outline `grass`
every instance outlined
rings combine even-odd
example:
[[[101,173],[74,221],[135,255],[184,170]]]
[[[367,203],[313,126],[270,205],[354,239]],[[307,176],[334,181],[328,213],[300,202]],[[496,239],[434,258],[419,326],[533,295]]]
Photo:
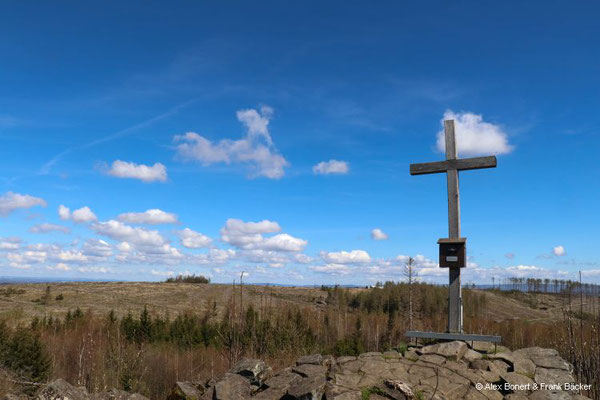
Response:
[[[381,395],[385,395],[385,392],[381,389],[377,387],[373,386],[374,387],[370,387],[362,389],[361,394],[361,400],[369,400],[371,395],[374,394]]]

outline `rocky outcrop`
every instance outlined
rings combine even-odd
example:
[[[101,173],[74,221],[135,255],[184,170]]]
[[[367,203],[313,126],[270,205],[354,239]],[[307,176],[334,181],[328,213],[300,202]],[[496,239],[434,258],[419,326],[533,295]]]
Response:
[[[132,393],[121,390],[115,389],[103,392],[95,393],[88,393],[84,387],[72,385],[62,379],[58,379],[42,386],[37,394],[33,397],[37,400],[149,400],[145,397],[137,393]],[[31,397],[24,395],[16,395],[8,394],[4,400],[22,400],[31,399]]]
[[[535,347],[513,351],[501,346],[496,347],[487,343],[468,343],[456,341],[411,347],[402,353],[395,351],[365,353],[357,357],[349,356],[335,358],[318,354],[304,356],[298,359],[295,365],[274,374],[271,368],[261,360],[243,359],[219,380],[206,382],[177,382],[166,400],[375,400],[445,399],[486,400],[584,400],[574,385],[573,367],[559,356],[557,350]],[[144,396],[115,389],[99,393],[89,393],[82,387],[73,386],[61,378],[41,387],[35,398],[39,400],[147,400]],[[27,396],[7,395],[6,400],[26,400]]]
[[[585,400],[571,384],[575,383],[572,366],[560,357],[555,350],[533,347],[512,352],[504,347],[495,347],[486,343],[469,343],[454,341],[410,348],[402,354],[395,351],[366,353],[356,357],[333,357],[316,354],[300,357],[295,365],[275,374],[260,360],[244,359],[218,381],[205,384],[177,383],[169,399],[176,400],[356,400],[372,399],[377,400],[434,399],[497,400],[552,399]]]

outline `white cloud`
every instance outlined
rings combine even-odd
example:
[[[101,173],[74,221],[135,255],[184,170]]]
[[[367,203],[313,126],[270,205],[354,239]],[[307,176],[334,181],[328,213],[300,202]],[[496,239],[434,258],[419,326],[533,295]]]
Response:
[[[371,231],[371,238],[374,240],[378,240],[378,241],[382,240],[386,240],[389,238],[387,234],[382,231],[381,229],[377,228],[376,228]]]
[[[0,196],[0,216],[5,216],[9,214],[18,209],[22,209],[29,208],[36,206],[40,206],[44,207],[47,205],[46,201],[41,198],[36,197],[24,194],[15,193],[10,191]]]
[[[189,248],[205,248],[210,247],[212,241],[209,237],[187,228],[177,232],[180,239],[182,246]]]
[[[110,257],[113,253],[112,248],[110,244],[103,240],[99,239],[90,238],[83,244],[82,249],[82,253],[87,257],[97,258],[102,258],[104,259]]]
[[[59,259],[64,262],[85,262],[89,259],[82,252],[73,250],[67,250],[65,251],[61,251],[58,255],[58,259]]]
[[[221,230],[221,240],[236,247],[246,250],[262,250],[266,252],[300,252],[304,249],[308,242],[302,239],[294,237],[288,234],[284,233],[265,238],[263,234],[273,233],[281,231],[281,228],[277,222],[266,220],[258,222],[247,222],[237,219],[228,219],[225,225]],[[289,261],[286,256],[286,262]]]
[[[67,207],[63,205],[59,205],[58,212],[60,219],[65,220],[69,220],[70,218],[70,209]]]
[[[224,227],[220,229],[221,239],[225,242],[237,247],[244,248],[249,248],[263,241],[263,233],[272,233],[281,231],[281,228],[277,222],[266,220],[258,222],[245,222],[239,219],[228,219]]]
[[[11,241],[6,240],[4,241],[0,241],[0,250],[15,250],[19,249],[19,243],[15,242],[11,242]]]
[[[129,223],[138,224],[150,224],[154,225],[161,224],[173,224],[178,222],[177,215],[172,213],[166,212],[159,209],[150,209],[146,211],[138,213],[133,212],[120,214],[118,218],[120,221]]]
[[[320,255],[326,263],[337,264],[356,264],[367,263],[371,261],[371,258],[367,252],[363,250],[353,250],[349,252],[345,251],[335,252],[326,252],[322,251]]]
[[[90,208],[86,206],[83,207],[73,211],[71,215],[71,218],[74,222],[79,223],[85,223],[90,222],[97,221],[97,219],[96,215],[92,212]]]
[[[294,255],[294,260],[299,263],[304,264],[308,264],[312,262],[313,260],[313,258],[304,254],[300,253],[302,254],[298,254]]]
[[[125,242],[121,242],[116,246],[119,251],[124,252],[129,252],[132,250],[132,246],[129,243]]]
[[[29,230],[32,233],[40,233],[61,232],[67,234],[71,232],[70,228],[60,225],[48,223],[41,223],[43,224],[38,224],[31,227]]]
[[[170,277],[175,275],[175,272],[173,271],[159,271],[152,269],[151,272],[152,275],[159,276],[163,276]]]
[[[59,263],[54,266],[47,266],[46,269],[51,270],[56,270],[67,271],[71,270],[71,267],[64,263]]]
[[[137,227],[132,227],[116,220],[110,220],[106,222],[99,222],[92,225],[92,229],[97,233],[118,241],[127,242],[136,246],[149,247],[160,247],[168,243],[163,236],[156,230],[149,230]]]
[[[347,275],[351,273],[352,269],[348,265],[342,264],[325,264],[327,265],[310,266],[309,269],[316,272],[329,274],[336,275]]]
[[[93,273],[103,273],[103,274],[111,272],[112,271],[108,268],[102,267],[82,267],[78,268],[78,271],[84,273],[92,272]]]
[[[441,122],[443,127],[443,120],[455,120],[455,132],[458,154],[470,156],[475,155],[502,154],[510,153],[514,147],[508,143],[508,138],[506,133],[497,125],[483,121],[483,116],[468,112],[456,113],[448,109],[444,114],[443,118]],[[437,133],[437,149],[441,152],[445,152],[445,139],[443,128]]]
[[[288,161],[279,154],[273,143],[268,129],[268,125],[274,111],[269,107],[263,106],[259,113],[256,109],[241,110],[237,111],[237,119],[246,126],[246,136],[238,140],[223,139],[215,143],[196,133],[190,132],[183,135],[176,135],[173,140],[178,143],[177,148],[177,156],[184,160],[197,161],[206,166],[216,163],[223,163],[227,164],[238,163],[251,165],[253,176],[262,176],[273,179],[278,179],[285,175],[284,168],[290,165]]]
[[[314,174],[347,174],[349,171],[349,165],[346,161],[332,160],[327,161],[323,161],[313,166],[312,170]]]
[[[560,245],[553,248],[553,254],[556,256],[562,256],[566,255],[566,251],[565,248],[561,245]]]
[[[269,250],[277,251],[294,252],[300,252],[304,249],[308,242],[302,239],[296,238],[288,234],[283,233],[264,239],[260,246],[262,249]]]
[[[85,223],[97,221],[97,217],[88,206],[82,207],[71,212],[69,208],[63,205],[59,205],[58,211],[59,217],[63,220],[71,220],[77,223]]]
[[[109,175],[121,178],[130,178],[142,180],[144,182],[151,182],[156,181],[165,182],[167,179],[167,173],[166,168],[163,164],[158,162],[151,166],[118,160],[115,160],[108,172]]]

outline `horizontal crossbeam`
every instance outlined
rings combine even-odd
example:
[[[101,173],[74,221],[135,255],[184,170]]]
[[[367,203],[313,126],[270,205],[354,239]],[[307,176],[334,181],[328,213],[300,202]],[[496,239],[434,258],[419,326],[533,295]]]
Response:
[[[471,334],[449,333],[432,332],[414,331],[407,331],[405,334],[406,337],[413,338],[423,338],[430,339],[449,340],[472,341],[480,341],[485,342],[500,343],[502,339],[502,336],[486,335]]]
[[[453,159],[444,161],[413,164],[410,165],[410,175],[416,175],[438,173],[446,172],[449,170],[466,170],[490,168],[495,168],[497,164],[496,156],[487,156],[485,157],[479,157],[463,159]]]

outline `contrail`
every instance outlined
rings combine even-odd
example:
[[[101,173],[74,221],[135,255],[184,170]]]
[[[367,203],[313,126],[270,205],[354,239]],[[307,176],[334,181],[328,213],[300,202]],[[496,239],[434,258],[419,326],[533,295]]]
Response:
[[[100,138],[79,146],[68,148],[57,154],[42,166],[39,172],[39,175],[47,175],[53,166],[65,156],[75,151],[89,148],[102,143],[126,136],[142,128],[150,126],[159,121],[170,117],[197,100],[198,99],[192,99],[173,107],[166,112],[135,125],[124,129],[107,136]]]

